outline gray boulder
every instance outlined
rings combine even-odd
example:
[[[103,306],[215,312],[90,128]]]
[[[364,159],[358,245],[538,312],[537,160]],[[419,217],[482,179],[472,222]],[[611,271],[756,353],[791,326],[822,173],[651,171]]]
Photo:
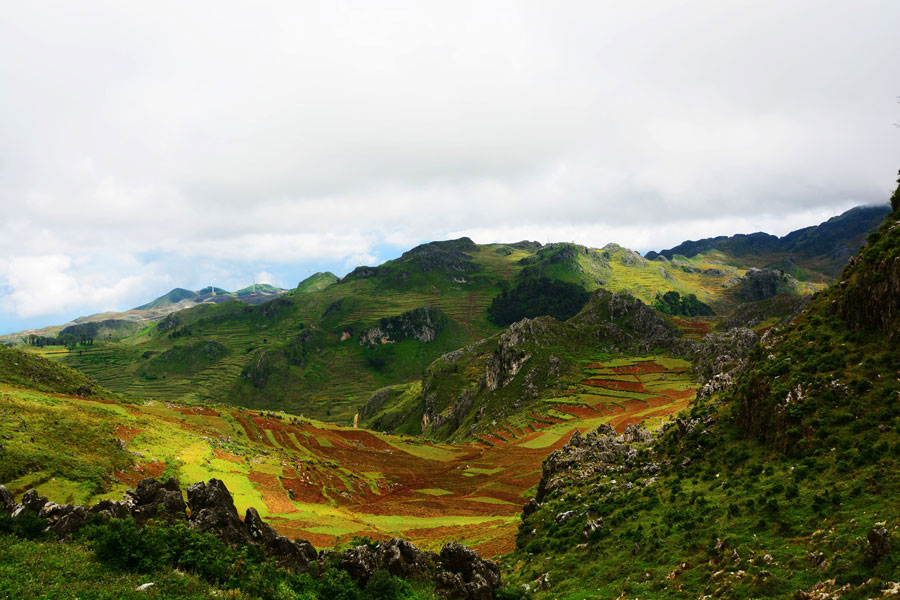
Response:
[[[309,542],[301,540],[292,540],[279,534],[269,525],[262,520],[255,508],[251,507],[246,512],[244,524],[251,541],[265,548],[269,555],[281,558],[282,565],[300,572],[305,572],[311,563],[315,563],[317,556],[316,550]]]
[[[140,481],[136,489],[127,491],[124,498],[125,502],[131,506],[131,512],[136,520],[143,522],[149,519],[164,516],[168,522],[186,519],[186,507],[178,481],[174,477],[170,477],[165,483],[152,478],[146,478]]]
[[[222,481],[217,479],[211,479],[207,483],[199,482],[192,485],[187,489],[188,505],[191,510],[189,525],[194,528],[213,533],[222,540],[231,544],[245,543],[250,541],[250,536],[241,521],[233,502],[232,496]]]
[[[494,591],[500,584],[500,573],[499,566],[493,561],[482,559],[477,553],[457,542],[451,542],[444,545],[440,554],[441,565],[445,571],[437,576],[438,591],[450,597],[468,600],[491,600]]]
[[[0,511],[2,511],[6,514],[12,513],[15,508],[16,504],[12,495],[4,485],[0,485]]]
[[[33,488],[26,491],[22,498],[22,502],[13,509],[11,516],[15,518],[27,511],[37,515],[48,501],[47,496],[39,496],[37,491]]]

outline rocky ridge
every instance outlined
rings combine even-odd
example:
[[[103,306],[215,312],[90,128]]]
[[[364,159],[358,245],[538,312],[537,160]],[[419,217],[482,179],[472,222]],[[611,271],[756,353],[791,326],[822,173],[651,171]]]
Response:
[[[260,547],[281,566],[299,572],[319,572],[330,564],[345,571],[359,584],[364,585],[377,570],[385,570],[394,576],[434,581],[438,592],[448,598],[466,600],[490,600],[501,583],[499,568],[495,562],[481,558],[476,552],[456,542],[445,543],[440,553],[423,551],[407,541],[394,538],[373,546],[363,545],[341,552],[326,550],[318,553],[308,541],[283,537],[261,519],[256,509],[250,506],[242,520],[224,483],[217,479],[195,483],[188,488],[186,503],[176,479],[171,477],[164,482],[153,478],[142,479],[134,490],[128,490],[121,501],[105,500],[89,507],[51,502],[34,489],[27,490],[18,504],[7,489],[0,484],[0,511],[14,519],[30,514],[44,520],[48,530],[61,539],[68,538],[79,529],[92,513],[106,519],[133,518],[141,524],[158,518],[167,522],[184,521],[191,528],[211,533],[230,545],[251,544]]]

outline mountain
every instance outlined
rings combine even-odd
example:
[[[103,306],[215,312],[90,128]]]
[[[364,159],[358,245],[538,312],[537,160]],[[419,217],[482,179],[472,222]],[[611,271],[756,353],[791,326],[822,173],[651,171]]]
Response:
[[[74,336],[76,342],[84,339],[112,341],[123,339],[145,329],[149,324],[162,318],[171,313],[186,309],[205,302],[219,303],[234,299],[250,304],[260,304],[284,294],[286,290],[267,284],[256,284],[233,293],[223,289],[211,286],[197,291],[176,288],[152,301],[130,310],[120,313],[110,312],[78,317],[69,323],[51,326],[0,336],[0,342],[13,343],[24,343],[29,336],[45,339],[40,345],[66,345],[65,336]]]
[[[617,432],[605,426],[574,436],[545,460],[535,498],[526,505],[514,552],[503,560],[506,580],[536,589],[536,597],[773,598],[869,598],[892,594],[900,571],[900,556],[895,547],[900,504],[894,491],[900,483],[900,373],[896,359],[900,335],[900,212],[892,212],[840,274],[840,283],[816,295],[794,320],[767,335],[730,374],[712,377],[686,412],[654,433],[636,427]]]
[[[34,596],[57,584],[87,597],[220,595],[223,586],[235,597],[462,598],[873,598],[893,594],[900,576],[896,534],[900,512],[900,370],[900,212],[892,212],[847,264],[836,284],[804,297],[797,277],[770,269],[736,265],[722,250],[650,261],[618,246],[593,249],[567,244],[475,244],[466,238],[424,244],[381,266],[359,268],[338,282],[327,276],[257,306],[226,297],[167,314],[119,340],[102,337],[116,325],[88,321],[66,335],[96,336],[65,350],[54,347],[0,348],[0,545],[0,591]],[[720,309],[715,316],[666,315],[648,305],[662,276]],[[362,428],[334,425],[273,408],[281,404],[341,420],[358,410]],[[501,328],[494,299],[503,299],[503,317],[538,306],[557,315],[528,316]],[[135,573],[148,573],[158,589],[145,588]],[[723,287],[698,285],[704,277],[727,280]],[[461,538],[499,567],[458,543]]]
[[[512,320],[564,307],[563,319],[581,308],[576,294],[561,305],[552,280],[592,291],[599,289],[628,294],[647,305],[671,290],[714,313],[715,317],[673,318],[670,322],[688,337],[699,337],[730,315],[747,315],[761,331],[789,314],[791,302],[770,302],[763,313],[738,308],[775,297],[800,297],[822,288],[828,277],[798,254],[781,254],[782,260],[799,266],[793,270],[760,269],[715,249],[691,257],[650,260],[613,243],[598,249],[567,243],[542,245],[536,242],[479,245],[467,238],[422,244],[377,267],[359,267],[340,280],[330,273],[316,273],[291,291],[256,305],[240,302],[225,290],[175,291],[157,300],[153,321],[93,338],[93,345],[68,350],[45,346],[44,354],[84,371],[115,392],[141,398],[159,398],[183,402],[224,400],[249,407],[287,409],[320,419],[349,424],[377,389],[418,383],[427,367],[441,356],[494,335]],[[410,413],[403,418],[405,431],[420,432]],[[497,297],[508,299],[505,309],[490,310]],[[755,262],[771,263],[776,255],[754,257]],[[816,237],[809,231],[796,239]]]
[[[848,260],[865,242],[866,235],[876,228],[890,211],[888,204],[855,207],[818,225],[794,231],[780,238],[766,233],[740,234],[732,236],[722,236],[694,241],[686,241],[671,249],[647,252],[645,259],[654,260],[661,256],[671,260],[677,256],[692,258],[699,254],[714,250],[745,262],[748,266],[777,268],[781,265],[789,264],[789,269],[796,268],[808,269],[832,277],[837,276]]]

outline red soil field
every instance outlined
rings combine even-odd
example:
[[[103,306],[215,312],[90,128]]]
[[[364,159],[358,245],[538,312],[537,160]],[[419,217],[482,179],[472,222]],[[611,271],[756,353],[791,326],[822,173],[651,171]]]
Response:
[[[624,374],[626,373],[636,375],[643,374],[667,372],[669,370],[653,361],[641,361],[628,366],[613,367],[612,372],[619,374]]]
[[[140,433],[144,430],[129,427],[121,425],[117,425],[115,432],[115,436],[121,439],[126,442],[130,441]]]
[[[244,460],[242,457],[231,454],[218,449],[213,450],[215,456],[220,459],[238,463],[242,463]]]
[[[153,462],[144,464],[137,464],[128,471],[114,471],[113,474],[118,480],[132,487],[136,487],[142,479],[151,477],[155,478],[159,478],[162,474],[166,466],[166,462]]]
[[[646,392],[646,391],[642,383],[638,382],[633,382],[599,379],[587,379],[582,381],[582,384],[590,386],[621,391]]]

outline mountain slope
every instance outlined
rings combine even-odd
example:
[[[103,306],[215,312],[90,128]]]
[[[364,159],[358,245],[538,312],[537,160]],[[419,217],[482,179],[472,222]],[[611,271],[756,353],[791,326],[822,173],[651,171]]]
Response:
[[[288,293],[255,306],[238,303],[223,291],[188,309],[171,313],[176,305],[158,309],[151,325],[109,334],[91,345],[70,350],[50,346],[39,351],[80,369],[114,391],[141,398],[161,398],[183,402],[205,402],[222,399],[252,407],[287,409],[347,424],[379,388],[418,381],[426,367],[442,355],[497,333],[501,328],[489,319],[488,310],[496,297],[507,291],[510,298],[521,288],[546,277],[586,288],[628,293],[649,305],[658,294],[676,290],[682,297],[693,295],[723,319],[738,307],[779,294],[798,296],[822,288],[824,275],[807,267],[787,268],[789,260],[802,260],[800,254],[779,254],[784,270],[758,269],[734,264],[733,257],[712,249],[691,258],[648,260],[613,243],[595,250],[567,243],[542,246],[535,242],[479,245],[466,238],[420,245],[378,267],[359,267],[339,281],[330,274],[315,274]],[[158,355],[190,357],[190,351],[177,347],[212,342],[225,347],[202,369],[171,369],[162,373],[148,363]],[[382,319],[417,319],[431,309],[444,316],[433,336],[376,337]],[[673,321],[697,338],[714,325],[715,317]],[[769,261],[774,255],[753,260]]]
[[[847,261],[864,243],[866,235],[877,227],[891,210],[887,204],[855,207],[818,225],[794,231],[781,238],[765,233],[741,234],[684,242],[670,249],[647,253],[646,258],[652,260],[662,256],[670,260],[677,256],[692,258],[704,252],[718,250],[736,259],[743,259],[750,266],[759,267],[775,265],[784,258],[780,255],[793,254],[793,263],[832,277],[837,276]]]
[[[577,436],[545,461],[536,500],[526,507],[517,540],[518,550],[504,561],[514,580],[536,589],[538,598],[623,597],[686,598],[872,598],[896,587],[900,572],[896,538],[900,519],[900,420],[898,354],[898,283],[900,279],[900,213],[893,212],[841,274],[841,283],[817,295],[792,323],[764,338],[731,388],[693,403],[687,413],[661,430],[658,438],[638,429],[620,435],[603,428],[586,436]]]

